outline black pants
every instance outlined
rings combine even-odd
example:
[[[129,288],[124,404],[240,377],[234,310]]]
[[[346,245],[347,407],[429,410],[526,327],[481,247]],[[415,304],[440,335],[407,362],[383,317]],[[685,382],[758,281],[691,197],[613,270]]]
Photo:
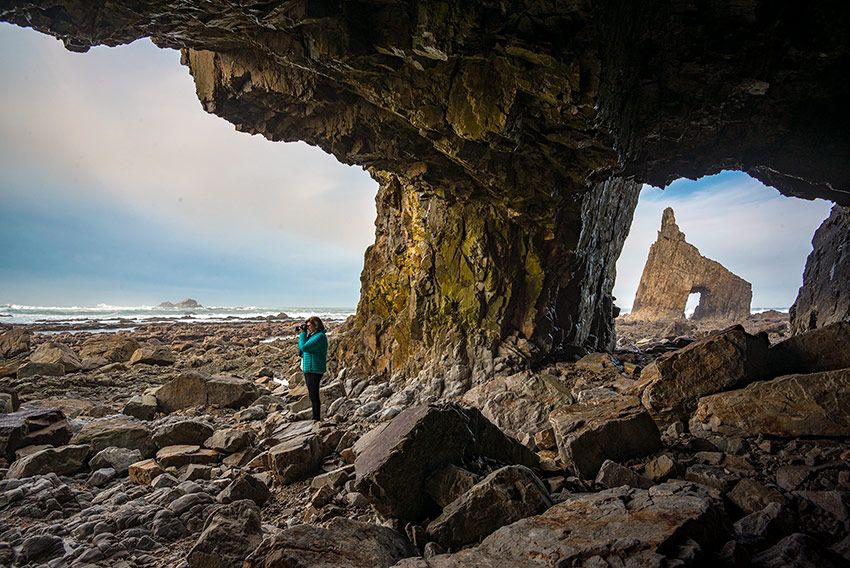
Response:
[[[320,380],[323,375],[318,373],[304,373],[306,383],[312,407],[312,419],[318,421],[321,419],[320,406],[320,395],[319,388]]]

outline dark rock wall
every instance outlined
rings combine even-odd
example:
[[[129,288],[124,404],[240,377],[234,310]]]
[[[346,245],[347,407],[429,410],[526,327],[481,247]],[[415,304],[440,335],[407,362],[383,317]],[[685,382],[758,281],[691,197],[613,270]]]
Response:
[[[696,177],[728,168],[743,169],[788,194],[850,204],[849,97],[850,9],[836,1],[805,7],[769,0],[685,3],[670,0],[636,4],[608,0],[556,3],[538,0],[500,2],[455,0],[416,2],[305,0],[281,3],[222,0],[204,1],[25,2],[0,1],[0,19],[60,37],[69,49],[83,52],[93,45],[117,45],[150,36],[157,45],[182,49],[204,109],[271,140],[302,140],[320,147],[345,163],[362,165],[381,183],[375,245],[367,252],[355,329],[349,330],[340,351],[392,375],[412,360],[449,356],[460,378],[514,359],[534,360],[572,344],[598,349],[611,343],[613,264],[626,236],[639,181],[662,185],[681,176]]]
[[[813,249],[807,260],[803,277],[803,285],[799,290],[796,300],[790,311],[792,333],[796,335],[837,322],[850,321],[850,207],[834,206],[830,215],[816,231],[812,241]]]

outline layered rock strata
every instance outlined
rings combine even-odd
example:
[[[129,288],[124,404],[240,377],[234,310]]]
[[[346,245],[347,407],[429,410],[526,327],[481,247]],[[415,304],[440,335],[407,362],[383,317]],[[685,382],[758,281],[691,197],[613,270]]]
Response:
[[[654,321],[682,319],[688,298],[691,293],[700,293],[700,301],[694,312],[692,319],[709,319],[733,321],[743,321],[749,316],[752,297],[752,288],[750,283],[737,276],[717,262],[702,256],[697,248],[686,242],[685,236],[676,223],[673,210],[667,207],[663,213],[661,227],[657,239],[650,248],[629,319]]]
[[[46,4],[3,2],[0,19],[53,34],[77,52],[98,44],[117,45],[150,35],[159,46],[182,48],[204,109],[232,121],[238,129],[276,140],[301,140],[317,145],[346,163],[363,165],[380,184],[376,243],[367,254],[356,323],[339,353],[385,374],[411,373],[435,360],[444,344],[457,348],[445,356],[467,383],[486,378],[492,360],[516,358],[529,362],[574,344],[592,348],[610,345],[612,266],[626,233],[638,185],[631,179],[662,186],[681,176],[695,177],[724,169],[742,169],[788,194],[850,203],[846,62],[848,14],[838,6],[796,11],[767,2],[694,5],[658,1],[650,7],[605,1],[556,7],[530,0],[492,6],[481,2],[297,2],[280,5],[216,0],[208,3],[60,2]]]
[[[816,231],[812,241],[813,250],[807,259],[803,277],[803,284],[790,311],[792,333],[797,334],[823,327],[831,323],[850,321],[850,207],[834,206],[830,215]]]

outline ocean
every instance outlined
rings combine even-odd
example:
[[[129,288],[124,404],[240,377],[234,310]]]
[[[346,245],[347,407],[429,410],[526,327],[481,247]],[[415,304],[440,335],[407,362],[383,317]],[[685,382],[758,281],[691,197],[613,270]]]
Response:
[[[354,307],[295,307],[291,306],[269,307],[246,306],[231,307],[206,306],[198,308],[164,308],[157,306],[116,306],[104,304],[93,306],[31,306],[12,304],[0,304],[0,324],[26,324],[60,322],[97,322],[105,325],[124,324],[140,324],[165,320],[178,320],[183,323],[206,323],[244,320],[276,316],[282,313],[296,319],[302,319],[314,315],[324,320],[341,321],[356,312]]]

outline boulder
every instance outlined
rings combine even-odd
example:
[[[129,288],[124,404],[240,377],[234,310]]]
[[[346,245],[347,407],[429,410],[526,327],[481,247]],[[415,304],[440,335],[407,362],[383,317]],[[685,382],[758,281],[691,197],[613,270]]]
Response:
[[[837,322],[787,339],[773,346],[769,351],[772,376],[812,373],[850,368],[850,322]]]
[[[686,421],[695,408],[700,397],[744,386],[755,380],[766,378],[768,374],[768,339],[765,335],[754,336],[745,332],[742,326],[737,325],[693,343],[682,349],[662,355],[644,368],[634,389],[654,417],[666,423],[678,420]]]
[[[245,561],[244,568],[263,568],[275,566],[310,566],[326,568],[389,568],[401,560],[417,554],[405,536],[389,528],[341,517],[333,518],[326,528],[307,524],[297,525],[265,540]]]
[[[480,545],[452,554],[440,554],[429,558],[404,560],[395,568],[457,568],[463,566],[499,567],[598,566],[650,566],[683,565],[676,557],[685,544],[697,545],[707,551],[715,549],[724,539],[723,504],[718,495],[692,484],[674,481],[645,490],[622,487],[599,492],[569,495],[566,500],[553,506],[541,515],[529,517],[503,527],[485,538]]]
[[[444,508],[468,491],[478,482],[478,477],[474,474],[462,468],[450,464],[436,471],[425,480],[425,487],[428,494],[439,506]]]
[[[35,363],[62,364],[65,373],[69,373],[78,371],[82,369],[82,363],[79,357],[71,348],[64,344],[56,342],[48,342],[40,345],[31,353],[29,358],[30,362]]]
[[[744,478],[729,492],[727,496],[729,500],[746,514],[750,514],[762,510],[770,503],[786,504],[786,500],[780,491],[772,487],[768,487],[753,479],[748,478]]]
[[[184,419],[176,421],[169,420],[156,426],[153,431],[152,436],[153,441],[158,448],[180,445],[194,445],[201,446],[214,433],[214,429],[206,423],[191,419]]]
[[[844,558],[823,546],[811,536],[799,533],[795,533],[784,538],[775,545],[753,556],[752,564],[761,568],[786,568],[790,566],[797,568],[846,568],[847,562]]]
[[[9,461],[14,460],[15,450],[28,446],[39,445],[45,445],[60,446],[66,444],[71,438],[70,425],[61,410],[54,408],[37,408],[4,414],[0,414],[0,455],[5,455]]]
[[[517,464],[535,468],[540,464],[537,455],[515,440],[507,436],[486,419],[477,409],[468,409],[455,404],[414,406],[403,411],[378,431],[379,435],[369,435],[368,444],[360,451],[355,447],[356,490],[365,495],[383,515],[414,523],[425,517],[428,503],[425,481],[433,473],[450,464],[460,464],[465,457],[482,456],[504,464]]]
[[[718,394],[702,398],[690,423],[691,431],[696,434],[717,433],[726,435],[747,436],[763,435],[789,437],[806,436],[850,436],[850,369],[803,375],[791,375],[763,382],[754,383],[743,389]]]
[[[750,514],[736,521],[733,527],[738,541],[746,544],[755,545],[767,542],[775,542],[780,538],[786,536],[793,528],[793,521],[789,511],[785,510],[783,506],[775,502],[767,504],[762,510]]]
[[[138,342],[134,339],[119,333],[110,333],[95,336],[84,341],[80,349],[80,357],[84,359],[87,358],[102,358],[111,363],[119,363],[129,361],[134,353],[140,346]]]
[[[122,411],[123,414],[142,420],[148,421],[154,418],[158,409],[158,404],[155,396],[143,394],[132,397],[125,405]]]
[[[230,376],[218,375],[214,375],[207,382],[207,404],[225,408],[242,408],[248,406],[256,400],[260,395],[259,389],[253,381]]]
[[[43,534],[29,537],[22,541],[20,550],[17,557],[17,564],[21,566],[38,564],[43,565],[52,559],[66,555],[63,537],[47,534]]]
[[[595,479],[595,483],[599,486],[609,488],[624,486],[647,489],[653,485],[652,481],[639,475],[630,469],[610,460],[605,460],[600,468],[598,473]]]
[[[30,346],[32,338],[32,332],[21,328],[12,328],[0,333],[0,359],[11,358],[22,353],[26,353],[30,350]]]
[[[456,549],[469,544],[476,543],[497,529],[520,519],[543,512],[553,504],[544,485],[532,471],[525,467],[513,465],[501,468],[490,474],[447,506],[438,517],[428,524],[427,534],[446,549]]]
[[[564,385],[559,378],[546,372],[536,373],[525,371],[506,377],[497,377],[483,384],[474,387],[463,395],[462,402],[480,410],[485,417],[507,434],[520,440],[524,434],[534,434],[548,427],[548,417],[551,411],[560,406],[571,404],[573,400],[568,386]]]
[[[249,474],[242,474],[235,479],[219,494],[217,498],[220,502],[225,503],[247,499],[249,499],[261,507],[269,500],[271,494],[266,484],[256,477]]]
[[[176,356],[169,346],[161,345],[152,345],[148,344],[142,346],[135,350],[129,360],[129,365],[144,364],[162,366],[166,366],[173,365],[176,361]]]
[[[268,464],[276,479],[283,484],[293,483],[308,478],[316,472],[324,459],[329,453],[330,449],[323,446],[322,439],[318,433],[308,433],[288,439],[270,448],[268,452]]]
[[[635,397],[620,397],[613,399],[596,399],[580,404],[564,407],[553,412],[550,417],[562,461],[584,479],[594,479],[604,461],[608,459],[618,463],[652,454],[661,448],[660,434],[656,425],[646,410]]]
[[[156,461],[162,468],[179,467],[191,464],[206,464],[218,462],[218,453],[213,450],[203,449],[196,445],[174,445],[161,448],[156,454]]]
[[[15,399],[12,393],[4,392],[0,392],[0,414],[5,413],[11,413],[16,410],[15,405]]]
[[[39,376],[48,376],[53,377],[65,375],[65,366],[61,363],[35,362],[27,362],[17,368],[16,375],[17,379],[24,379]]]
[[[128,472],[129,479],[133,482],[142,485],[150,485],[155,478],[162,474],[162,470],[154,459],[149,459],[129,465]]]
[[[187,556],[189,568],[221,568],[240,567],[248,555],[259,546],[263,539],[262,523],[259,510],[254,502],[249,500],[240,500],[217,508],[207,517],[200,535]]]
[[[34,453],[12,463],[6,477],[10,479],[17,479],[50,473],[54,473],[58,475],[71,475],[81,470],[85,464],[85,460],[91,451],[88,445],[70,445],[57,448],[47,448]]]
[[[95,453],[109,447],[115,447],[131,449],[138,449],[144,457],[153,455],[155,447],[151,438],[151,431],[144,423],[130,418],[109,418],[91,422],[83,426],[81,430],[72,437],[71,442],[75,444],[88,444]]]
[[[205,447],[227,453],[234,453],[248,447],[252,441],[252,436],[249,432],[232,428],[221,430],[217,430],[207,439],[202,443]]]
[[[131,449],[115,447],[107,447],[95,454],[91,459],[89,465],[91,469],[109,468],[114,469],[117,474],[122,475],[127,473],[130,466],[143,460],[141,452],[137,449]]]
[[[156,390],[155,396],[161,409],[167,413],[190,407],[212,405],[221,407],[240,408],[249,405],[260,396],[259,389],[252,381],[220,375],[211,377],[195,372],[181,374]]]

